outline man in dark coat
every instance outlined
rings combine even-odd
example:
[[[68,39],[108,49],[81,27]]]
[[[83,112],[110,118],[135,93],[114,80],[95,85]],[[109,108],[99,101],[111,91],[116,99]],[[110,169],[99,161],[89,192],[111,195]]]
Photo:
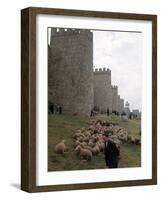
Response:
[[[109,116],[109,108],[107,108],[107,116]]]
[[[60,105],[58,109],[59,110],[59,114],[62,114],[62,107]]]
[[[90,117],[94,116],[94,110],[92,108],[90,115]]]
[[[109,139],[109,133],[107,130],[104,134],[104,138],[103,136],[105,143],[105,159],[106,165],[110,168],[118,168],[118,164],[120,152],[115,143]]]
[[[49,113],[54,114],[54,106],[51,102],[48,107],[49,107]]]

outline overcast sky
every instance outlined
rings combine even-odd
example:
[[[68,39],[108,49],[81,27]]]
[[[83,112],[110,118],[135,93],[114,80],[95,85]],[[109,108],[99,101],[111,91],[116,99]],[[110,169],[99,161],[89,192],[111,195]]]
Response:
[[[121,97],[122,98],[130,103],[130,109],[137,109],[141,110],[141,91],[142,85],[141,87],[142,81],[142,33],[121,32],[107,31],[93,31],[94,47],[94,68],[106,67],[111,70],[112,80],[112,85],[118,85],[118,91]]]

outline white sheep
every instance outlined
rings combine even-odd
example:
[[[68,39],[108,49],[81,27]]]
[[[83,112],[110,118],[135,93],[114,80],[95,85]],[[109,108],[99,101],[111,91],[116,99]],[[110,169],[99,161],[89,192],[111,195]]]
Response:
[[[86,145],[82,147],[85,149],[89,149],[87,150],[91,151],[92,154],[92,147],[91,147],[87,145]]]
[[[100,152],[99,146],[96,144],[92,149],[92,154],[94,155],[98,155]]]
[[[56,153],[65,154],[63,153],[67,152],[68,149],[67,148],[65,144],[65,140],[63,140],[55,146],[55,149]]]
[[[100,152],[104,152],[103,151],[105,147],[105,146],[104,142],[98,141],[97,144],[100,150]]]
[[[74,140],[75,139],[76,139],[80,137],[83,137],[83,134],[79,131],[77,132],[73,135]]]
[[[82,143],[77,139],[74,144],[74,147],[76,147]]]
[[[78,146],[77,149],[78,152],[79,150],[79,154],[82,160],[83,158],[86,162],[87,161],[92,159],[92,152],[90,150],[83,148],[80,146]]]
[[[93,147],[95,146],[95,142],[94,144],[93,140],[89,140],[88,145],[88,146]]]
[[[83,141],[84,142],[89,142],[90,137],[88,136],[84,136]]]
[[[81,147],[83,146],[80,145],[76,146],[76,147],[74,151],[77,153],[75,154],[80,154],[80,148],[83,148]]]

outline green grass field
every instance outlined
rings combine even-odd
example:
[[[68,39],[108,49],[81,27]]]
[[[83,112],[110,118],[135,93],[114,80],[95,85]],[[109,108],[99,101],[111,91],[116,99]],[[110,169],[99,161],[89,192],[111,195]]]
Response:
[[[53,115],[49,114],[48,117],[48,170],[51,171],[73,170],[92,169],[97,169],[106,168],[104,157],[104,153],[100,153],[98,156],[94,156],[90,162],[84,162],[80,160],[79,156],[75,155],[73,145],[73,139],[72,137],[75,129],[88,126],[89,124],[90,117],[85,117],[69,115]],[[123,144],[121,146],[121,158],[119,163],[119,167],[137,167],[141,166],[141,145]],[[129,120],[128,122],[124,122],[117,116],[111,115],[108,117],[105,115],[98,115],[94,118],[99,119],[104,119],[113,122],[120,124],[118,125],[128,129],[130,135],[132,135],[135,137],[140,137],[139,134],[141,124],[139,120]],[[69,151],[63,155],[56,154],[54,150],[56,144],[60,142],[64,138],[68,147]]]

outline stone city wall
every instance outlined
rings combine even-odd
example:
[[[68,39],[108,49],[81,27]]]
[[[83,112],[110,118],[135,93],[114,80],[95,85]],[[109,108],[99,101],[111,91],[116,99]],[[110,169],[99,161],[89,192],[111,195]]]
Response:
[[[48,77],[48,85],[49,89],[48,96],[49,101],[57,105],[61,106],[64,112],[74,114],[82,114],[89,115],[91,110],[93,106],[94,97],[93,88],[93,34],[89,30],[85,30],[61,29],[51,28],[51,39],[49,48]]]
[[[98,69],[95,69],[94,74],[94,106],[99,108],[101,111],[105,111],[106,112],[108,108],[111,113],[112,111],[112,96],[111,79],[111,71],[108,69],[105,68],[101,69],[101,67],[98,71]]]

